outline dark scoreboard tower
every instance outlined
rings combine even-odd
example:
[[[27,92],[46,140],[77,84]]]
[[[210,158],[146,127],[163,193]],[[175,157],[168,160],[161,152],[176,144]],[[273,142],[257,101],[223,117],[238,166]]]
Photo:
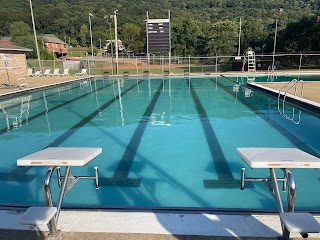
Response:
[[[169,19],[151,19],[147,21],[148,45],[148,52],[150,53],[165,52],[170,52],[170,23]]]
[[[169,18],[167,19],[149,19],[148,16],[148,11],[147,14],[146,26],[147,38],[147,48],[148,61],[149,63],[150,53],[159,53],[165,52],[169,53],[169,63],[170,65],[171,51],[171,41],[170,20],[170,10],[169,12]]]

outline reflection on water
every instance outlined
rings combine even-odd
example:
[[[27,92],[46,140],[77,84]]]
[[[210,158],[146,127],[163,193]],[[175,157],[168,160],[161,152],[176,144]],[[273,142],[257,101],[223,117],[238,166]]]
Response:
[[[119,79],[117,80],[118,90],[119,102],[120,108],[121,124],[123,127],[124,125],[124,117],[123,110],[124,112],[123,108],[122,99],[121,87],[125,86],[124,85],[124,81],[123,79]]]
[[[54,140],[54,138],[52,136],[51,131],[51,127],[49,117],[48,111],[49,112],[48,104],[46,98],[46,94],[47,93],[43,92],[43,96],[45,108],[45,114],[47,123],[49,138],[51,144]]]
[[[31,95],[23,97],[19,97],[4,101],[0,102],[0,108],[4,114],[6,123],[7,131],[20,128],[23,124],[27,124],[28,122],[29,111],[30,105]]]

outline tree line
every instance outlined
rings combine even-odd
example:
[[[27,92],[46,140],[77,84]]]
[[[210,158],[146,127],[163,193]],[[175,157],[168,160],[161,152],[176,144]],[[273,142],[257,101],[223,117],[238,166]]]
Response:
[[[236,54],[238,49],[238,38],[241,17],[241,55],[250,47],[257,52],[272,52],[276,21],[278,30],[276,52],[319,51],[320,29],[320,0],[262,0],[258,1],[250,0],[245,1],[225,0],[193,0],[187,1],[165,0],[161,1],[147,0],[138,0],[134,1],[124,0],[106,0],[102,1],[92,0],[33,0],[33,9],[37,33],[48,34],[54,34],[64,41],[72,46],[90,47],[89,19],[89,13],[94,14],[91,18],[93,42],[94,46],[100,47],[100,41],[103,47],[110,36],[110,30],[113,39],[114,35],[113,11],[118,10],[118,37],[123,43],[128,51],[141,52],[146,52],[146,30],[145,26],[146,12],[149,11],[149,18],[167,18],[169,8],[171,20],[172,54],[182,56],[204,56]],[[29,3],[27,0],[12,0],[2,3],[0,10],[0,36],[11,35],[15,44],[27,47],[35,47],[30,36],[32,27]],[[280,12],[281,7],[284,11]],[[43,51],[44,55],[48,54]]]

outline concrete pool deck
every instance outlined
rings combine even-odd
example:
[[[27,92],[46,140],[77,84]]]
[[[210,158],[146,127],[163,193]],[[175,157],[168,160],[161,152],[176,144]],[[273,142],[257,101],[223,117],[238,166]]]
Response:
[[[194,212],[147,212],[92,210],[93,211],[71,210],[63,210],[60,214],[58,225],[58,229],[60,229],[62,238],[66,240],[80,239],[93,239],[97,240],[104,239],[170,239],[190,240],[197,239],[201,240],[212,239],[219,239],[223,240],[232,239],[276,239],[281,236],[281,226],[278,214],[221,214]],[[47,239],[48,230],[47,226],[40,226],[36,229],[28,226],[20,225],[19,220],[23,211],[19,210],[0,210],[0,239],[4,240],[23,239]],[[320,239],[320,234],[309,234],[309,238]],[[298,234],[291,234],[290,236],[295,239],[303,238]],[[320,222],[320,216],[315,216],[316,220]]]
[[[305,99],[318,103],[320,103],[320,81],[318,82],[304,82],[303,97]],[[287,83],[288,82],[271,82],[267,83],[257,83],[257,84],[276,90],[278,90],[284,87]],[[297,96],[300,96],[301,86],[303,85],[299,84],[298,83],[297,90]],[[293,88],[289,90],[289,92],[290,94],[294,94],[294,88]]]

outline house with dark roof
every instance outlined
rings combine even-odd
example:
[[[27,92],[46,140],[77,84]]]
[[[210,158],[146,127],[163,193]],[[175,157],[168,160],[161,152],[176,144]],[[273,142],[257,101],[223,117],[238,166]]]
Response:
[[[24,53],[29,52],[34,50],[27,48],[1,42],[0,43],[0,80],[5,81],[7,81],[7,77],[12,78],[21,77],[25,75],[27,71],[27,67],[26,54]]]
[[[52,53],[52,52],[55,53],[55,57],[57,58],[61,58],[68,55],[68,52],[69,48],[68,44],[64,42],[54,35],[52,34],[37,34],[37,38],[40,44],[42,42],[43,47],[46,47],[49,52]],[[11,44],[10,43],[12,37],[10,36],[0,36],[0,42]]]
[[[58,38],[54,35],[50,34],[47,34],[43,35],[38,35],[38,39],[41,39],[42,43],[45,45],[49,52],[53,52],[55,53],[57,58],[60,58],[66,56],[68,53],[68,44],[64,42]]]

